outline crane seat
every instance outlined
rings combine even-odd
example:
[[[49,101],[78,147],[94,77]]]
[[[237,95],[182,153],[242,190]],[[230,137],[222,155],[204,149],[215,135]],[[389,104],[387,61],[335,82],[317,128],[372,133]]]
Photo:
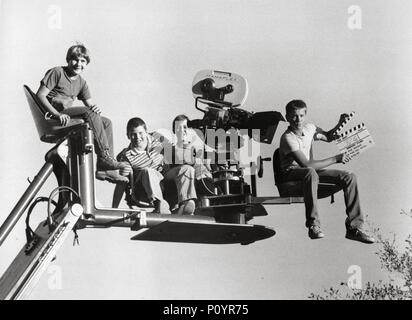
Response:
[[[69,133],[69,132],[85,123],[82,119],[70,119],[69,123],[65,126],[61,125],[59,120],[53,119],[48,118],[46,109],[39,100],[35,93],[26,85],[24,85],[24,91],[32,114],[34,122],[39,135],[40,140],[47,143],[55,143]]]

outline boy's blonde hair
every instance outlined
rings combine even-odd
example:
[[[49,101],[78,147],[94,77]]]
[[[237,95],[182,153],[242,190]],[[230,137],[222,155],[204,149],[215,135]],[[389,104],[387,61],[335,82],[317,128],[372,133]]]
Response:
[[[66,62],[69,62],[71,59],[76,58],[82,57],[86,59],[88,65],[90,62],[90,58],[88,49],[82,44],[77,44],[70,47],[67,52],[66,58]]]

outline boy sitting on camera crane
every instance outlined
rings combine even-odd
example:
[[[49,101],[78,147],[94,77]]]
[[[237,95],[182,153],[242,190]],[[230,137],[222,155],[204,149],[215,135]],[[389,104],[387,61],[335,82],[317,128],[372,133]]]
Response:
[[[308,234],[311,239],[316,239],[323,238],[324,234],[321,229],[317,205],[317,191],[319,182],[333,183],[339,185],[343,189],[347,216],[345,223],[346,229],[346,238],[366,243],[372,243],[376,240],[362,230],[365,218],[361,210],[357,183],[355,174],[346,171],[333,169],[324,169],[336,163],[345,163],[350,160],[347,154],[340,154],[321,160],[313,160],[310,155],[313,140],[318,140],[329,142],[334,140],[334,132],[340,126],[340,122],[335,128],[327,132],[311,123],[306,123],[307,106],[303,100],[292,100],[286,106],[286,119],[290,125],[280,139],[280,152],[279,152],[283,181],[301,181],[303,184],[303,193],[305,205],[306,221],[306,226],[308,229]],[[342,115],[340,121],[341,123],[346,117],[346,115]]]

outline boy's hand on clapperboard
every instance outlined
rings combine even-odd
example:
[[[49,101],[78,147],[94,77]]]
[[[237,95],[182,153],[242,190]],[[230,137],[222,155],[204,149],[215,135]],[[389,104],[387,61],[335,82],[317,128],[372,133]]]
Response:
[[[346,152],[336,155],[336,162],[339,163],[345,164],[348,163],[351,159],[350,155]]]
[[[343,124],[346,120],[350,119],[350,118],[349,114],[345,113],[344,113],[340,115],[339,124],[339,125]]]
[[[332,141],[337,140],[340,136],[335,132],[337,131],[332,131],[334,132],[330,132],[330,134],[328,136],[329,141]]]

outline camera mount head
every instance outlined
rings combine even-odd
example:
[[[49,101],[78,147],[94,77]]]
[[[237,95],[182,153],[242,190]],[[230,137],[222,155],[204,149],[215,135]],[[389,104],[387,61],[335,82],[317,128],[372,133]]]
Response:
[[[212,172],[215,183],[220,185],[225,194],[242,193],[242,191],[236,189],[236,185],[244,185],[243,172],[239,165],[239,152],[243,145],[243,140],[242,136],[246,130],[248,136],[258,142],[270,144],[277,128],[279,121],[285,121],[281,113],[276,111],[256,112],[250,112],[240,108],[245,101],[248,93],[248,85],[246,79],[235,73],[211,70],[202,70],[195,75],[192,85],[192,92],[195,99],[195,108],[204,113],[203,118],[189,121],[187,126],[202,130],[205,143],[215,149],[216,165]],[[204,110],[199,107],[199,103],[205,104]],[[236,170],[231,168],[236,165]]]
[[[245,78],[235,73],[212,70],[201,70],[195,76],[192,85],[192,92],[195,99],[195,108],[204,113],[203,119],[197,119],[190,121],[189,126],[199,129],[204,131],[208,129],[223,129],[226,131],[230,129],[248,129],[248,136],[259,142],[270,144],[277,128],[279,121],[285,121],[281,113],[274,111],[258,112],[254,113],[238,108],[244,104],[248,94],[248,84]],[[206,105],[205,109],[199,108],[199,103]],[[259,134],[252,133],[257,130],[259,130]]]
[[[214,70],[200,70],[195,76],[192,85],[192,90],[193,96],[196,100],[213,107],[223,108],[224,107],[239,107],[245,102],[248,92],[248,85],[246,79],[239,75],[234,73]]]

